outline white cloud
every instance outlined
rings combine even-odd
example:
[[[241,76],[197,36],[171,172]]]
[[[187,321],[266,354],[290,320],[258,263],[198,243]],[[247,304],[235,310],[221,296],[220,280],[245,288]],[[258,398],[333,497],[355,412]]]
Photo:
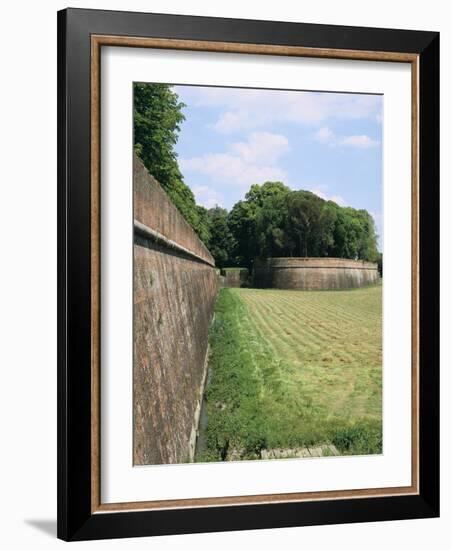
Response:
[[[339,140],[339,145],[350,146],[360,148],[365,148],[363,149],[374,147],[380,143],[366,135],[351,135],[349,136],[342,136]]]
[[[275,122],[288,122],[300,124],[318,124],[332,118],[343,119],[349,119],[376,118],[381,116],[382,104],[382,97],[374,95],[270,90],[261,90],[237,88],[175,87],[184,102],[195,106],[212,107],[220,107],[224,110],[213,126],[218,132],[228,134],[236,131],[257,129]]]
[[[208,209],[217,206],[222,206],[224,200],[222,194],[213,189],[206,186],[196,186],[191,189],[195,195],[196,203],[201,205]]]
[[[277,165],[278,159],[290,149],[287,138],[279,134],[272,134],[268,132],[256,132],[251,134],[246,142],[236,142],[231,144],[228,152],[220,153],[209,153],[193,158],[182,158],[178,161],[183,172],[197,172],[208,176],[214,181],[227,183],[231,185],[246,186],[256,183],[262,183],[269,180],[287,180],[287,173]]]
[[[227,134],[231,133],[237,128],[244,126],[249,126],[247,114],[242,112],[230,112],[230,111],[220,115],[218,121],[212,126],[216,131],[220,133]]]
[[[325,193],[325,192],[318,188],[313,188],[315,189],[311,189],[311,192],[315,194],[319,197],[327,201],[332,201],[341,206],[347,206],[347,203],[344,198],[339,195],[329,195]]]
[[[347,146],[365,149],[375,147],[379,145],[379,142],[366,135],[337,135],[328,127],[322,127],[312,135],[316,141],[333,146]]]
[[[288,139],[283,135],[266,132],[254,132],[249,137],[247,142],[239,142],[232,144],[231,149],[235,152],[247,163],[264,162],[268,164],[273,164],[284,154],[289,151]]]
[[[180,159],[179,163],[183,172],[195,172],[210,176],[214,180],[228,183],[231,185],[248,186],[254,183],[262,183],[268,180],[277,180],[286,179],[286,172],[276,166],[264,165],[260,165],[248,163],[238,156],[228,153],[211,153],[189,159]]]
[[[321,127],[314,135],[314,139],[322,143],[329,143],[335,139],[334,133],[327,127]]]

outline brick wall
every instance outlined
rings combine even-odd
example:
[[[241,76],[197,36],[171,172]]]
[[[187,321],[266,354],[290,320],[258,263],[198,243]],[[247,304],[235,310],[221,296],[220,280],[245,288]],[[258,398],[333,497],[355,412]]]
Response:
[[[209,328],[218,286],[213,257],[172,203],[157,181],[151,177],[139,159],[134,157],[134,208],[135,226],[134,259],[134,465],[186,462],[193,456],[196,432],[205,378]]]
[[[321,290],[355,288],[361,287],[376,282],[379,278],[377,263],[337,258],[270,258],[266,260],[255,263],[253,273],[253,282],[256,287],[263,288],[295,289],[304,290]]]
[[[233,288],[237,288],[248,285],[248,268],[225,268],[221,270],[224,277],[224,287]]]

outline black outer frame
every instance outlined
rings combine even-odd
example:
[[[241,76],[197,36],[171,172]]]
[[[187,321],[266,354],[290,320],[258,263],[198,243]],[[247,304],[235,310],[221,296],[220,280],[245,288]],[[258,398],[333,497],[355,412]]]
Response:
[[[58,537],[64,540],[81,540],[311,525],[435,517],[439,515],[439,91],[439,33],[429,32],[186,16],[77,9],[58,11]],[[388,52],[413,53],[420,55],[419,184],[419,230],[420,390],[419,445],[420,495],[196,508],[91,514],[91,338],[90,315],[91,308],[90,147],[90,34],[182,39]]]

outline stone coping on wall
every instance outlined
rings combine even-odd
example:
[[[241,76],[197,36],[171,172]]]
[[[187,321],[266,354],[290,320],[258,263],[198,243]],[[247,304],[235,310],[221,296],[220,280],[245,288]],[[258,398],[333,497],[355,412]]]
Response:
[[[355,260],[340,258],[299,257],[273,257],[261,262],[256,262],[256,267],[261,267],[265,266],[270,267],[273,269],[296,268],[318,268],[325,269],[329,268],[338,269],[360,269],[377,270],[377,264],[375,263],[362,260]]]
[[[173,241],[167,238],[163,235],[134,219],[134,231],[146,239],[149,239],[161,245],[178,253],[182,256],[186,256],[193,260],[196,260],[211,266],[211,267],[215,267],[215,263],[210,261]]]
[[[358,288],[376,282],[379,277],[376,263],[357,260],[339,258],[295,257],[287,258],[269,258],[265,261],[255,262],[253,273],[253,284],[258,288],[268,288],[302,290],[324,290]]]

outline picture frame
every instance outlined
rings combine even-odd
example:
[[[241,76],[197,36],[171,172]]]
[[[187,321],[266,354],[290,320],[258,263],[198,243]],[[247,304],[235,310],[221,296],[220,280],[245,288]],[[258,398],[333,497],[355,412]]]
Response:
[[[437,517],[439,513],[439,84],[439,33],[431,32],[199,17],[77,9],[58,11],[58,537],[64,540],[82,540],[342,523]],[[412,481],[410,486],[312,492],[176,500],[172,501],[102,503],[100,495],[100,326],[100,218],[101,214],[100,171],[100,51],[107,46],[285,57],[407,63],[411,66],[412,135],[411,139],[412,199],[412,367]]]

